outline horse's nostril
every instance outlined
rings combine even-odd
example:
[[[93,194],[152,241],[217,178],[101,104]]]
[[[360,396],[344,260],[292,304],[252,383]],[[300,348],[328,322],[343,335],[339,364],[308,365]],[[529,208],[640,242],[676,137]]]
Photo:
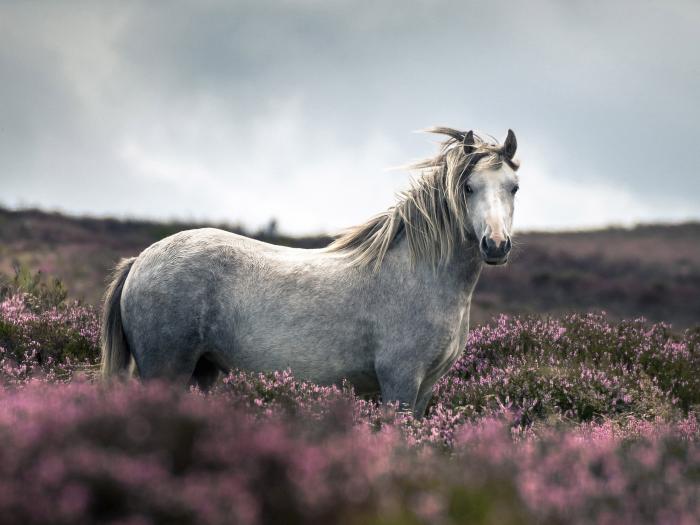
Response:
[[[507,237],[504,250],[505,254],[507,254],[511,251],[512,245],[511,238],[509,237]]]
[[[481,250],[485,253],[487,253],[489,250],[488,242],[486,236],[483,236],[481,240],[480,246]]]

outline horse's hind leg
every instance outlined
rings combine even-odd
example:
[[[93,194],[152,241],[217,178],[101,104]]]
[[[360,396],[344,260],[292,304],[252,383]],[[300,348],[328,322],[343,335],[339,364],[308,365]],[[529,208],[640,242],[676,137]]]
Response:
[[[212,387],[218,378],[220,369],[211,359],[209,359],[206,354],[200,357],[195,366],[192,376],[190,384],[199,387],[201,390],[206,391]]]
[[[183,351],[175,353],[161,351],[156,347],[152,347],[145,349],[137,348],[132,352],[136,365],[139,378],[144,381],[159,379],[170,381],[184,385],[189,385],[198,362],[196,353],[187,351]]]

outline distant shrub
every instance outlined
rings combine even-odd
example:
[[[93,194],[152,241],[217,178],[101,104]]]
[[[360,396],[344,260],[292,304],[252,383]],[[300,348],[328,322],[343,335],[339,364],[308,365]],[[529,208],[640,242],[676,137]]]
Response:
[[[65,304],[63,298],[56,304],[46,298],[50,296],[58,301],[58,296],[47,295],[39,298],[26,292],[15,291],[0,302],[0,379],[15,383],[39,376],[57,380],[66,380],[71,378],[75,371],[89,369],[97,364],[99,353],[98,343],[99,337],[99,322],[95,310],[77,303]]]
[[[34,273],[27,267],[14,262],[13,266],[15,275],[11,279],[4,276],[0,277],[0,298],[4,299],[16,295],[22,295],[28,308],[36,312],[52,308],[58,308],[63,306],[69,293],[58,278],[52,278],[47,280],[41,272]]]

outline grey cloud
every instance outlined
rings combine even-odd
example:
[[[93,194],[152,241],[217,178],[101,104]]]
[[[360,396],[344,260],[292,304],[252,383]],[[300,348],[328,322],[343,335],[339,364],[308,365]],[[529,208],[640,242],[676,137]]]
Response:
[[[610,183],[636,198],[648,212],[631,220],[675,219],[674,208],[683,207],[699,218],[694,196],[700,191],[700,165],[694,144],[700,118],[700,40],[697,34],[700,10],[696,2],[558,2],[541,0],[527,3],[497,2],[255,2],[104,3],[4,4],[0,7],[0,167],[6,201],[27,201],[84,211],[169,216],[200,210],[206,216],[207,202],[188,202],[188,194],[167,183],[141,179],[119,153],[126,139],[172,154],[173,163],[200,158],[224,171],[231,165],[230,189],[244,183],[253,194],[266,195],[302,176],[276,167],[258,176],[234,172],[234,159],[254,169],[259,155],[247,132],[287,103],[294,106],[299,147],[312,152],[315,142],[330,136],[352,156],[361,154],[368,135],[379,133],[397,145],[384,161],[390,165],[430,151],[424,138],[407,132],[436,123],[482,129],[502,137],[509,126],[518,132],[525,177],[529,150],[545,155],[550,176],[577,182]],[[370,189],[377,173],[364,173],[349,183]],[[278,214],[284,227],[285,217],[310,203],[292,203]],[[566,223],[563,217],[551,217],[552,228]],[[211,193],[203,190],[195,198],[206,199]],[[138,193],[123,187],[139,183]]]

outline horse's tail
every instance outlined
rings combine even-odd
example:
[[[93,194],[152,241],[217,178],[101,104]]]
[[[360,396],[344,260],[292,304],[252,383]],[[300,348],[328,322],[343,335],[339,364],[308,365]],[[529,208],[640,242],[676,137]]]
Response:
[[[123,329],[120,302],[124,283],[136,258],[129,258],[120,260],[114,271],[111,282],[105,294],[102,316],[101,337],[101,374],[104,379],[125,372],[130,365],[131,353]]]

